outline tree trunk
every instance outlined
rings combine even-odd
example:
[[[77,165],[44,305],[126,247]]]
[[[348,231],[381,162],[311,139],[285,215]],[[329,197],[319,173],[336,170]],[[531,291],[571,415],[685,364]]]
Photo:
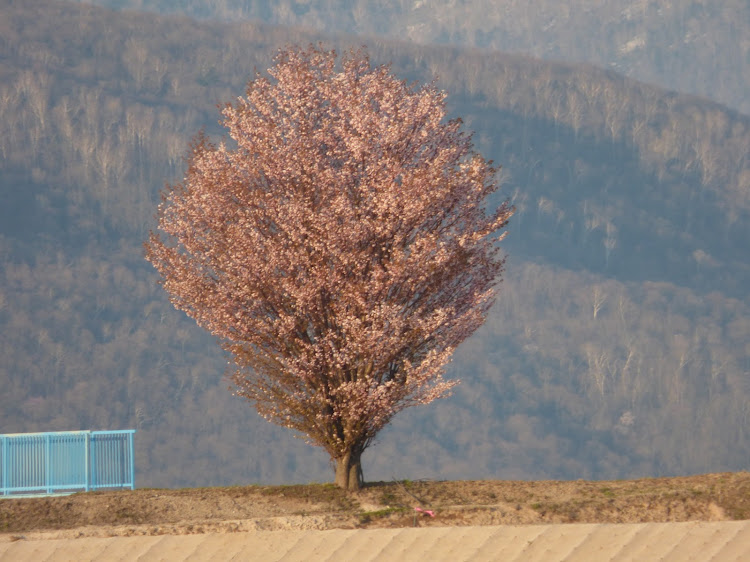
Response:
[[[336,464],[335,483],[338,487],[348,491],[358,491],[364,483],[361,465],[361,452],[349,450],[346,454],[341,457],[335,459]]]

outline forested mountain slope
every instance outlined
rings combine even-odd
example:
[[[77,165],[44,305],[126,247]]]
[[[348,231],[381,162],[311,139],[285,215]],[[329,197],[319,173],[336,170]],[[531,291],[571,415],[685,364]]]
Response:
[[[274,24],[299,25],[327,32],[346,32],[403,39],[425,44],[439,43],[527,54],[551,60],[588,63],[615,70],[628,76],[673,90],[704,96],[750,114],[750,100],[747,95],[750,85],[750,3],[741,0],[508,0],[383,0],[378,2],[341,0],[93,0],[96,4],[116,8],[146,9],[228,21],[251,18]]]
[[[750,463],[750,158],[750,119],[721,105],[664,91],[588,66],[556,64],[519,56],[373,40],[369,49],[375,61],[391,62],[397,75],[422,81],[438,76],[454,115],[462,116],[484,154],[503,166],[503,195],[517,206],[505,247],[510,257],[499,300],[486,326],[459,350],[448,375],[464,381],[452,398],[401,414],[364,459],[366,478],[614,478],[743,469]],[[0,0],[0,264],[0,432],[136,427],[138,486],[166,486],[330,480],[326,456],[267,423],[227,391],[221,376],[226,362],[213,341],[169,304],[142,252],[163,181],[180,180],[187,142],[200,127],[218,135],[216,104],[238,96],[255,68],[266,69],[276,49],[292,41],[325,41],[340,48],[361,45],[362,37],[330,36],[254,23],[225,24],[102,9],[69,2]]]

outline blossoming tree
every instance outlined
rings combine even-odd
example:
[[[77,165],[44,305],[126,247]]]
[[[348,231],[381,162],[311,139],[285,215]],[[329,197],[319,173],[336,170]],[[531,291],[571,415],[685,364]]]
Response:
[[[497,242],[513,210],[506,203],[488,212],[485,199],[497,189],[496,169],[475,151],[459,120],[445,121],[444,93],[430,85],[417,88],[395,78],[387,66],[372,67],[365,51],[350,52],[337,63],[337,53],[312,46],[280,51],[268,78],[257,76],[249,82],[245,95],[221,111],[230,138],[216,145],[200,134],[191,147],[185,181],[166,187],[158,213],[160,234],[152,232],[146,246],[147,259],[158,269],[172,303],[220,339],[234,362],[231,375],[237,394],[250,400],[264,418],[302,433],[310,443],[325,448],[335,463],[335,483],[354,491],[362,485],[361,454],[399,410],[446,396],[457,382],[442,379],[442,373],[455,348],[483,323],[504,265]]]

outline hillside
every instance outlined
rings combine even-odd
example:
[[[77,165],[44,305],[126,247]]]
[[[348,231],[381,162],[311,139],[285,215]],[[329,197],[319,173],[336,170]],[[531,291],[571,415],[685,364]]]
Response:
[[[486,325],[458,353],[447,375],[464,381],[452,398],[398,416],[364,458],[365,479],[609,479],[743,470],[750,462],[750,248],[750,118],[715,103],[658,89],[590,66],[546,62],[522,56],[376,40],[369,45],[374,61],[391,62],[395,73],[409,80],[432,80],[448,91],[451,114],[462,117],[484,155],[503,166],[503,196],[517,205],[507,241],[508,266],[500,297]],[[192,135],[202,127],[218,136],[216,104],[239,95],[254,69],[266,69],[276,49],[291,41],[322,41],[340,48],[361,44],[363,38],[249,23],[228,24],[105,9],[54,0],[0,1],[0,196],[0,385],[0,431],[5,432],[136,428],[137,486],[164,487],[327,481],[332,477],[325,455],[266,422],[228,392],[222,374],[226,363],[214,341],[171,306],[141,252],[163,183],[181,178],[184,152]]]
[[[549,60],[591,64],[616,71],[632,78],[673,90],[701,96],[726,104],[746,114],[750,113],[748,59],[750,52],[750,5],[740,0],[713,1],[709,0],[477,0],[393,0],[377,2],[338,0],[93,0],[95,4],[115,8],[145,9],[227,21],[253,19],[274,24],[297,25],[327,33],[344,32],[395,39],[404,39],[423,44],[448,44],[464,47],[525,54]]]

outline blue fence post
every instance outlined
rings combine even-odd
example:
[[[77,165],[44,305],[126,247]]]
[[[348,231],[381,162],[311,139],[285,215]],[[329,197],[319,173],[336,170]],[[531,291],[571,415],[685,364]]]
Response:
[[[0,436],[0,442],[2,450],[2,485],[3,495],[7,495],[7,440],[4,436]]]
[[[45,434],[44,447],[44,480],[47,494],[52,494],[52,484],[51,480],[52,476],[51,471],[51,449],[50,445],[51,435],[49,434]]]
[[[97,482],[97,478],[98,468],[96,464],[97,458],[97,446],[96,433],[92,433],[90,436],[90,441],[91,447],[90,451],[91,471],[91,489],[96,490]]]
[[[90,461],[91,457],[90,453],[91,447],[91,432],[87,431],[85,434],[85,452],[84,454],[85,458],[84,462],[85,478],[85,490],[86,492],[90,491],[91,487],[91,472]]]
[[[134,436],[135,430],[131,430],[128,436],[128,440],[129,448],[128,446],[130,461],[130,482],[131,484],[130,489],[133,490],[135,489],[135,476],[134,453]]]

